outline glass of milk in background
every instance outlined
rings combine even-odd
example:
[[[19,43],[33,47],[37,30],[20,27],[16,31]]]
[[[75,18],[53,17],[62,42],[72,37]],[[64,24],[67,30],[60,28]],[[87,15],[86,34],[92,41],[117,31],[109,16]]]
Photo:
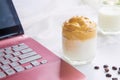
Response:
[[[98,23],[100,31],[105,34],[116,34],[120,33],[120,0],[109,0],[107,1],[108,0],[104,1],[102,6],[100,8],[98,12]]]

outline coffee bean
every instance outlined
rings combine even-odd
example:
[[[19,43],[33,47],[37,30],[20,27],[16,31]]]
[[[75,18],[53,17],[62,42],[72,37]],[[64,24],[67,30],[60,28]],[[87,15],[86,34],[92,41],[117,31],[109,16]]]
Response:
[[[111,77],[113,75],[109,74],[106,74],[106,77]]]
[[[109,72],[109,69],[107,68],[103,69],[106,71],[104,72]]]
[[[112,78],[112,80],[118,80],[118,78]]]
[[[99,69],[99,66],[95,66],[94,69],[97,69],[95,70]]]
[[[108,65],[103,65],[103,68],[108,68]]]
[[[104,66],[103,64],[103,68],[105,72],[105,76],[108,78],[109,78],[113,80],[118,80],[118,78],[114,77],[113,78],[111,73],[107,73],[111,70],[118,70],[117,71],[118,75],[120,75],[120,67],[112,66],[112,67],[110,70],[109,66],[110,65],[105,64]],[[98,70],[100,67],[98,66],[94,66],[94,69]],[[112,77],[112,78],[111,78],[111,77]]]
[[[115,66],[112,67],[113,70],[117,70],[117,67]]]
[[[118,74],[120,74],[120,70],[119,69]]]
[[[119,69],[120,71],[120,66]]]

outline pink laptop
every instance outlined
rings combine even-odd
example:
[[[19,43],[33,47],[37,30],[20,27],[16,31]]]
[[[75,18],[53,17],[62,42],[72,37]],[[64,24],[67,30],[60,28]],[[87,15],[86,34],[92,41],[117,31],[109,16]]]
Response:
[[[81,72],[77,70],[69,64],[64,61],[60,58],[55,55],[50,51],[40,44],[31,38],[25,36],[20,22],[14,7],[12,0],[0,0],[0,80],[86,80],[86,78]]]

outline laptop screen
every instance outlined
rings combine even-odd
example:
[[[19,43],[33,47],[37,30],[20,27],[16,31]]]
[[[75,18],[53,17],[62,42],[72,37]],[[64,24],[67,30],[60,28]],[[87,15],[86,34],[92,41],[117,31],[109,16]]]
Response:
[[[13,0],[0,0],[0,39],[2,39],[10,37],[19,35],[24,33],[20,22],[14,7],[12,1]]]

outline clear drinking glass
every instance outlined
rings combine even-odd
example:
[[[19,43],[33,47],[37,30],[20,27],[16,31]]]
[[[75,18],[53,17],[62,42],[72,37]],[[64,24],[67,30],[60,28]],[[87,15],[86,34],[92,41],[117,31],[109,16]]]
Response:
[[[120,5],[120,0],[105,0],[103,3],[103,4],[100,8],[98,12],[98,22],[100,31],[105,34],[119,34],[120,32],[120,7],[119,3]]]
[[[63,48],[64,58],[70,63],[74,65],[79,65],[89,63],[94,59],[96,52],[96,42],[97,34],[96,25],[89,20],[88,18],[81,16],[80,17],[76,16],[76,17],[71,18],[69,21],[64,23],[62,35],[63,39],[62,41],[63,43]]]

